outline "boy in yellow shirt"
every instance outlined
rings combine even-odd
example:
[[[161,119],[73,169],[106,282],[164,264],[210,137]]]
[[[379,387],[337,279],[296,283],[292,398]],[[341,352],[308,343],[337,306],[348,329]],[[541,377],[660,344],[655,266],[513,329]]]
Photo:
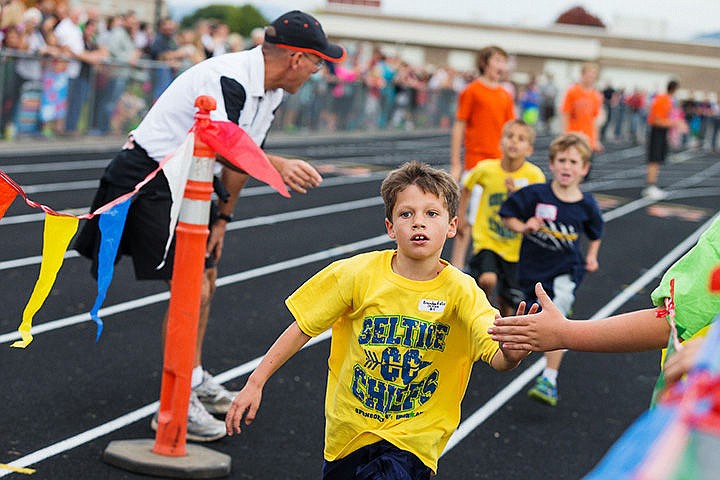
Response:
[[[345,480],[353,478],[428,479],[437,469],[438,459],[460,419],[460,408],[474,361],[482,360],[498,370],[514,369],[528,352],[516,351],[509,355],[486,334],[497,313],[471,278],[439,258],[446,240],[456,235],[459,189],[449,173],[413,161],[390,173],[380,188],[386,207],[385,223],[389,237],[397,242],[397,249],[365,253],[333,263],[308,280],[285,301],[295,320],[275,341],[232,404],[225,420],[228,434],[239,433],[242,418],[249,425],[258,413],[264,385],[273,373],[314,336],[332,328],[325,410],[326,417],[323,480]]]
[[[473,256],[469,262],[470,273],[494,305],[496,305],[504,316],[512,314],[522,298],[517,282],[517,265],[519,258],[522,235],[506,227],[498,213],[501,205],[512,192],[530,184],[545,182],[545,177],[541,169],[526,159],[532,155],[535,136],[535,130],[522,120],[511,120],[504,125],[500,144],[502,155],[501,159],[486,160],[477,164],[465,178],[460,200],[458,234],[464,231],[463,226],[467,223],[472,223]],[[482,193],[474,222],[467,222],[467,205],[471,197],[471,193],[476,186],[481,187]],[[460,269],[464,264],[464,252],[456,252],[461,255],[452,257],[452,263]]]

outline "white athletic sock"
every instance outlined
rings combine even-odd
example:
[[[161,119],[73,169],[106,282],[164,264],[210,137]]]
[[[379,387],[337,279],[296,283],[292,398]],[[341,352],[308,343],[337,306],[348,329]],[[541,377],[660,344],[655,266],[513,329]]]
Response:
[[[557,383],[558,370],[547,368],[545,368],[543,372],[543,377],[547,379],[551,384],[555,386]]]
[[[202,383],[203,379],[203,370],[202,366],[197,366],[193,368],[191,379],[191,388],[194,388],[198,386]]]

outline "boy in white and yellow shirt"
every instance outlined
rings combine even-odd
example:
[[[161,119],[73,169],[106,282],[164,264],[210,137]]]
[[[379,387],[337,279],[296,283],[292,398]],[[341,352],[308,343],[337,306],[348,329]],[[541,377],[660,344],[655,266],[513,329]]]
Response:
[[[500,207],[511,193],[530,184],[545,183],[545,177],[541,169],[526,159],[532,155],[535,132],[533,128],[522,120],[509,120],[504,126],[500,143],[502,154],[501,158],[479,162],[464,179],[459,208],[459,232],[464,231],[463,224],[472,223],[473,256],[468,263],[470,275],[474,277],[487,296],[500,310],[503,315],[511,315],[523,297],[517,282],[517,272],[522,236],[505,226],[499,214]],[[467,205],[474,187],[480,187],[482,192],[475,219],[466,219]],[[464,256],[450,259],[455,266],[461,269],[465,261]]]

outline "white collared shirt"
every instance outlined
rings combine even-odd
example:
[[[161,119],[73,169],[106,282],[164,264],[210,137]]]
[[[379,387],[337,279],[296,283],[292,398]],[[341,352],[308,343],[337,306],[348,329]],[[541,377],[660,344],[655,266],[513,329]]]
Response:
[[[211,95],[217,102],[217,109],[210,114],[213,120],[236,120],[229,117],[228,110],[237,110],[238,96],[227,92],[223,93],[221,82],[222,77],[226,77],[226,82],[236,83],[237,87],[245,93],[245,101],[236,123],[247,132],[257,145],[262,145],[273,120],[275,111],[283,100],[283,89],[264,91],[264,60],[260,46],[251,50],[227,54],[205,60],[195,65],[178,76],[158,99],[139,125],[132,133],[136,142],[156,161],[160,161],[167,155],[175,151],[183,142],[194,122],[194,115],[197,110],[194,106],[196,98],[201,95]]]

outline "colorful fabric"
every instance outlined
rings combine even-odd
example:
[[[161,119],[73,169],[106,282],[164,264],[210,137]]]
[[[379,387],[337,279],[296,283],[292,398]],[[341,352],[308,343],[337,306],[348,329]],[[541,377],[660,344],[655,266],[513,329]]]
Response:
[[[132,199],[128,199],[100,216],[99,222],[99,226],[101,233],[101,240],[98,258],[98,270],[97,287],[98,293],[90,314],[97,326],[96,342],[98,341],[103,329],[103,323],[99,316],[99,310],[106,297],[107,291],[112,280],[115,262],[120,244],[127,214]]]
[[[486,333],[496,313],[472,278],[448,264],[434,280],[413,281],[392,272],[391,264],[395,251],[390,250],[363,254],[333,263],[308,280],[285,301],[303,332],[314,337],[332,327],[332,334],[326,402],[325,460],[332,461],[344,457],[360,448],[383,439],[416,455],[426,465],[436,472],[438,459],[460,419],[460,403],[466,390],[473,363],[478,360],[489,363],[499,347]]]
[[[71,240],[76,233],[79,221],[77,217],[63,216],[45,215],[42,258],[39,277],[23,314],[22,322],[18,330],[22,339],[13,343],[11,347],[24,348],[32,342],[33,338],[30,332],[33,318],[42,305],[49,294],[64,259],[64,255]]]
[[[651,300],[655,306],[663,306],[665,298],[670,298],[670,283],[674,278],[674,289],[675,321],[680,339],[688,340],[709,325],[720,310],[720,295],[708,293],[708,288],[712,272],[720,262],[720,217],[718,217],[700,237],[696,245],[672,265],[663,276],[659,285],[651,294]],[[698,279],[709,279],[705,281],[698,281]]]
[[[653,479],[674,480],[716,478],[719,466],[717,454],[720,443],[720,424],[716,413],[720,410],[720,328],[714,326],[709,332],[686,379],[673,386],[661,399],[659,405],[642,415],[615,444],[593,471],[586,476],[584,480],[597,480],[614,478]]]
[[[67,73],[63,71],[59,72],[51,70],[46,70],[43,74],[42,82],[43,86],[43,90],[40,107],[40,118],[41,122],[48,122],[60,119],[64,119],[67,113],[67,104],[69,80]]]
[[[212,121],[208,119],[195,125],[176,155],[170,154],[158,163],[158,168],[151,172],[130,191],[87,214],[76,216],[60,213],[50,207],[31,200],[20,186],[0,169],[0,219],[19,193],[28,206],[45,211],[45,234],[40,275],[30,299],[25,309],[19,331],[21,339],[12,346],[23,348],[32,342],[31,330],[33,317],[42,305],[51,290],[69,244],[75,234],[80,219],[89,219],[107,212],[112,217],[128,205],[113,212],[113,208],[129,201],[140,189],[154,178],[162,168],[172,181],[171,189],[174,193],[173,197],[178,206],[171,209],[171,239],[174,230],[189,169],[195,134],[219,154],[226,158],[232,165],[269,184],[284,196],[290,196],[280,174],[274,169],[261,149],[236,125],[226,122]],[[106,257],[103,272],[99,272],[98,295],[91,314],[97,325],[97,339],[102,331],[102,322],[99,316],[99,309],[103,301],[114,270],[112,266],[120,239],[125,216],[122,222],[107,220],[105,236],[101,244],[105,243],[105,251],[100,253]]]

